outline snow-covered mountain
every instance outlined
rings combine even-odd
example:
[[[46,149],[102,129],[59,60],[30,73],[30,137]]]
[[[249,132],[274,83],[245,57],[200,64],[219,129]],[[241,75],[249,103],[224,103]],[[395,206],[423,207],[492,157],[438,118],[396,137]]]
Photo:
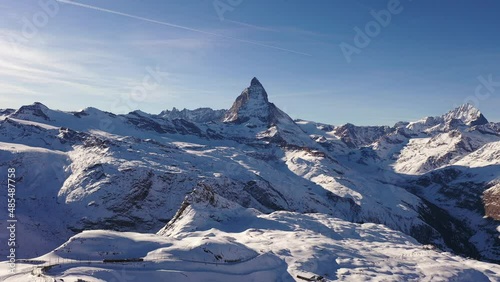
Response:
[[[225,113],[224,122],[244,123],[247,122],[257,124],[264,123],[269,125],[274,120],[276,107],[273,104],[269,103],[267,92],[257,78],[253,78],[249,87],[244,90],[237,98],[232,107]]]
[[[442,116],[426,118],[415,122],[401,122],[392,127],[382,126],[363,127],[350,124],[339,126],[292,119],[271,102],[263,85],[255,77],[227,111],[207,109],[165,111],[158,115],[135,111],[125,115],[117,115],[89,107],[76,113],[53,110],[40,103],[0,112],[0,177],[6,179],[7,167],[15,167],[17,179],[18,256],[24,258],[43,256],[39,260],[83,259],[87,252],[90,260],[139,258],[152,262],[144,265],[151,277],[158,277],[154,259],[161,257],[160,269],[177,269],[165,274],[174,279],[180,270],[195,276],[195,270],[219,280],[244,273],[246,278],[262,281],[291,281],[298,276],[323,276],[326,280],[364,278],[392,267],[400,279],[419,281],[438,279],[498,279],[498,266],[462,259],[444,252],[500,263],[500,241],[498,236],[500,168],[499,163],[500,124],[490,122],[472,105],[464,105]],[[74,261],[64,265],[66,279],[88,279],[92,270],[80,268]],[[445,273],[420,257],[398,257],[402,250],[425,253],[429,258],[444,260]],[[1,279],[22,279],[31,275],[33,266],[21,265],[30,271],[12,277],[0,272]],[[224,265],[224,271],[198,265],[200,261]],[[99,265],[97,271],[109,276],[114,266]],[[126,249],[127,242],[139,241],[136,251]],[[432,244],[437,249],[425,249],[419,244]],[[173,261],[193,261],[190,267]],[[3,214],[8,209],[4,200],[0,205]],[[0,221],[0,230],[6,230],[6,221]],[[63,275],[49,270],[44,275]],[[7,252],[5,243],[0,248],[2,254]],[[276,266],[272,272],[267,264]],[[134,265],[129,271],[138,272]]]
[[[301,121],[298,122],[315,139],[337,157],[342,164],[358,170],[372,170],[374,178],[384,183],[395,184],[418,196],[427,206],[420,214],[424,221],[444,236],[447,245],[456,250],[461,249],[470,256],[480,257],[498,262],[500,251],[500,242],[497,229],[498,223],[494,220],[499,218],[498,209],[497,185],[500,181],[500,172],[498,146],[500,134],[496,123],[489,123],[479,110],[470,105],[466,104],[438,117],[428,117],[415,122],[401,122],[389,129],[379,128],[387,133],[382,134],[370,127],[359,127],[349,126],[351,130],[348,135],[337,136],[340,127],[328,126]],[[363,140],[371,139],[375,141],[364,146]],[[346,150],[346,146],[357,148],[353,150]],[[457,242],[461,244],[465,243],[470,245],[457,246]],[[442,222],[445,217],[448,222]]]
[[[454,120],[458,120],[465,124],[470,126],[479,125],[483,125],[488,123],[488,120],[484,117],[480,111],[470,104],[465,104],[451,111],[443,116],[443,120],[448,124]]]

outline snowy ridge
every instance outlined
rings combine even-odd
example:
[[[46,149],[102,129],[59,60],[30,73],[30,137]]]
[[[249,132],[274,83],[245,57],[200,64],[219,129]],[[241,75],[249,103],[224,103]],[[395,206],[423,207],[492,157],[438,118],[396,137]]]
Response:
[[[194,110],[190,110],[186,109],[180,110],[174,107],[171,111],[169,110],[162,111],[159,115],[159,117],[170,119],[182,119],[193,122],[198,123],[204,123],[218,121],[222,120],[227,111],[228,110],[214,110],[210,108],[199,108]]]

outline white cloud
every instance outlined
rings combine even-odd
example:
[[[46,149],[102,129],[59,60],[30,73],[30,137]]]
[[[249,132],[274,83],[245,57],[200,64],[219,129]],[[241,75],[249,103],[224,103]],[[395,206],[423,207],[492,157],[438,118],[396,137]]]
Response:
[[[17,85],[6,83],[1,83],[0,81],[0,94],[10,94],[15,95],[13,94],[33,95],[37,95],[37,92],[34,91],[30,89]]]
[[[54,93],[67,92],[71,88],[71,92],[93,96],[109,95],[109,91],[123,91],[126,87],[135,83],[135,78],[130,78],[129,73],[133,73],[134,65],[124,57],[103,51],[91,46],[76,45],[66,38],[64,41],[51,38],[51,45],[31,42],[19,42],[15,47],[9,42],[12,32],[0,30],[0,85],[6,86],[0,93],[4,93],[16,90],[23,93],[42,93],[42,90],[53,89]],[[130,69],[125,75],[123,69]]]

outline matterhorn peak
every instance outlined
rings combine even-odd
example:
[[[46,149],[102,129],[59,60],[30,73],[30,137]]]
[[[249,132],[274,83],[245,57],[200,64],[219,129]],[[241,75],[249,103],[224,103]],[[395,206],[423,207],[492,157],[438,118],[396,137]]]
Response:
[[[266,122],[270,113],[270,104],[268,100],[268,96],[266,91],[258,79],[254,77],[251,81],[250,86],[244,89],[242,93],[237,98],[223,119],[224,122],[230,122],[243,123],[255,118],[263,122]]]
[[[251,80],[251,86],[262,86],[262,85],[259,80],[255,77]]]
[[[250,87],[244,90],[248,90],[248,94],[249,98],[254,99],[262,99],[267,103],[269,102],[267,93],[263,86],[260,82],[255,76],[251,81]]]
[[[446,122],[450,122],[453,120],[460,120],[465,124],[470,126],[487,124],[488,122],[487,120],[478,109],[471,104],[467,103],[454,109],[443,116],[443,118]]]

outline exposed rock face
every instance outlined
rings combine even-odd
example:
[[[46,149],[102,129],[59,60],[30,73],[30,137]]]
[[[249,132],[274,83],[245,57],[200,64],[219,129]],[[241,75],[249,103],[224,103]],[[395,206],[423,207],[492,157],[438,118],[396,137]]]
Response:
[[[485,191],[483,197],[485,209],[485,215],[492,218],[496,220],[500,220],[500,184],[498,184],[494,186]]]

